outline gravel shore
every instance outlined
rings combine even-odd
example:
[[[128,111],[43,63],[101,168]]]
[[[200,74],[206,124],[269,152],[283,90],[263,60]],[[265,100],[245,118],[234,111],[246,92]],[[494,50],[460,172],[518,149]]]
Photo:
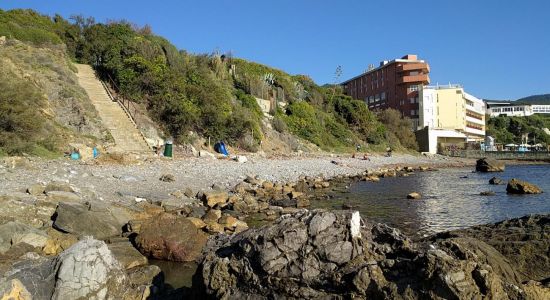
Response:
[[[20,191],[35,183],[45,183],[53,181],[65,181],[81,189],[88,189],[94,191],[106,201],[119,202],[139,197],[155,200],[165,200],[173,191],[191,188],[194,192],[210,189],[213,184],[230,189],[249,175],[274,182],[284,182],[295,181],[301,176],[323,176],[328,178],[340,175],[360,173],[368,169],[372,170],[396,165],[407,166],[426,166],[439,167],[473,165],[473,160],[457,159],[439,156],[429,157],[397,154],[391,157],[371,156],[369,161],[360,159],[333,155],[306,157],[265,158],[257,156],[249,156],[247,163],[239,163],[232,160],[222,159],[192,158],[168,160],[155,158],[127,165],[117,164],[86,164],[65,159],[49,160],[35,159],[23,167],[11,168],[7,166],[0,168],[0,193]],[[174,182],[163,182],[158,179],[165,174],[174,175]]]

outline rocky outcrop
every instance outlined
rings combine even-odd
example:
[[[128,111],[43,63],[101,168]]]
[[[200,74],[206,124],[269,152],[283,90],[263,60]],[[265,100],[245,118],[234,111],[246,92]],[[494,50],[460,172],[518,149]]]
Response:
[[[51,299],[104,299],[108,296],[113,298],[120,299],[124,298],[129,284],[127,275],[125,274],[121,265],[112,254],[104,242],[91,239],[84,239],[65,251],[58,257],[55,288]]]
[[[501,161],[496,160],[491,158],[483,158],[476,161],[476,171],[481,172],[503,172],[505,169],[505,164]]]
[[[516,271],[517,265],[499,248],[510,249],[516,247],[514,242],[498,245],[476,237],[485,231],[446,233],[415,243],[411,241],[397,230],[382,224],[365,223],[356,212],[330,212],[318,210],[304,211],[281,217],[271,226],[248,230],[233,236],[220,235],[210,240],[205,250],[196,278],[200,286],[196,287],[212,298],[237,299],[270,299],[274,298],[305,299],[329,298],[406,299],[424,298],[429,299],[536,299],[536,295],[542,295],[545,288],[541,283],[522,285],[525,280],[547,278],[549,268],[543,264],[540,269],[546,268],[542,276],[524,275]],[[548,230],[544,217],[529,221],[542,232],[528,238],[535,244],[546,238],[546,248],[548,243]],[[541,250],[538,254],[548,260],[548,253]]]
[[[32,257],[15,263],[9,271],[4,274],[4,278],[0,278],[0,299],[6,299],[136,299],[143,299],[149,295],[152,279],[139,285],[132,283],[129,276],[104,242],[89,238],[85,238],[56,257]],[[19,295],[19,298],[9,298],[9,296],[15,296]]]
[[[520,180],[514,178],[509,181],[506,189],[507,193],[512,194],[539,194],[543,192],[539,187],[533,184]]]
[[[194,223],[183,216],[179,216],[163,213],[148,220],[142,223],[140,231],[136,239],[136,245],[139,251],[144,255],[148,257],[166,260],[177,261],[193,261],[200,255],[201,251],[207,240],[207,235],[196,227]]]

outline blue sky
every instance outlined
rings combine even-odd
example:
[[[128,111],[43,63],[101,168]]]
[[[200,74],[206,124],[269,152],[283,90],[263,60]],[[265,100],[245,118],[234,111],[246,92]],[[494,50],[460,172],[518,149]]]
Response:
[[[544,0],[475,0],[359,1],[288,0],[268,1],[251,0],[215,1],[131,1],[21,0],[15,1],[1,0],[0,9],[31,8],[46,14],[58,13],[65,17],[76,14],[95,17],[100,22],[110,19],[125,19],[140,25],[150,24],[156,34],[166,37],[178,47],[196,53],[211,52],[216,49],[232,52],[237,56],[279,68],[293,74],[308,74],[319,84],[334,82],[335,68],[340,64],[344,70],[340,81],[360,74],[371,63],[377,65],[381,60],[397,58],[405,54],[416,54],[430,63],[432,84],[460,83],[472,94],[482,98],[495,99],[514,99],[535,94],[550,93],[550,1]]]

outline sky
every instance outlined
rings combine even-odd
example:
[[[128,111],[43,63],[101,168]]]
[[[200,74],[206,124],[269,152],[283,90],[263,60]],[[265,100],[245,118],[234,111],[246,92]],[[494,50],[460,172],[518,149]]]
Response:
[[[307,74],[319,84],[340,82],[360,74],[371,64],[378,66],[379,62],[401,57],[406,54],[416,54],[430,64],[431,84],[462,84],[467,92],[483,99],[515,99],[530,95],[550,93],[550,1],[544,0],[417,0],[413,1],[381,0],[372,1],[348,0],[279,0],[275,1],[243,0],[194,1],[90,0],[0,0],[0,9],[30,8],[49,15],[57,13],[65,17],[77,14],[92,16],[99,22],[124,19],[142,26],[146,24],[151,26],[155,34],[164,36],[179,48],[193,53],[230,52],[235,56],[272,66],[293,74]],[[335,70],[340,65],[342,69],[342,77],[335,79]]]

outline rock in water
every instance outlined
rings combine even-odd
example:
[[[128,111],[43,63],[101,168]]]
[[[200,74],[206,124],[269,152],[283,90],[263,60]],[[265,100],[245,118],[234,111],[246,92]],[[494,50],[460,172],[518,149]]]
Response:
[[[414,199],[416,200],[421,199],[421,194],[417,192],[412,192],[407,195],[407,199]]]
[[[529,280],[543,280],[549,274],[524,275],[525,265],[520,276],[508,258],[494,248],[507,249],[511,256],[513,249],[535,247],[545,268],[549,255],[540,248],[548,245],[548,227],[543,219],[529,221],[537,234],[528,236],[528,244],[523,246],[514,241],[509,243],[495,240],[495,247],[485,242],[487,231],[472,231],[476,237],[463,233],[445,233],[415,244],[397,230],[386,225],[367,223],[361,219],[358,212],[311,210],[282,216],[271,226],[248,230],[232,236],[220,235],[210,239],[204,251],[197,273],[197,292],[204,293],[203,297],[230,299],[408,299],[483,299],[536,299],[521,282]],[[524,262],[529,265],[542,264],[535,260]],[[528,288],[539,288],[535,283]]]
[[[483,191],[479,193],[481,194],[479,195],[484,196],[493,196],[497,194],[493,191]]]
[[[163,213],[144,222],[141,226],[140,232],[136,239],[137,249],[146,256],[159,259],[184,262],[187,261],[194,261],[200,254],[208,238],[206,234],[198,229],[194,223],[182,216],[177,216],[166,213]]]
[[[489,184],[494,185],[500,185],[504,183],[505,182],[501,179],[496,177],[492,177],[489,181]]]
[[[520,180],[514,178],[509,181],[506,189],[507,193],[514,194],[539,194],[543,192],[539,187],[533,184]]]
[[[483,158],[476,161],[476,171],[481,172],[503,172],[505,169],[505,164],[501,161],[496,160],[491,158]]]

